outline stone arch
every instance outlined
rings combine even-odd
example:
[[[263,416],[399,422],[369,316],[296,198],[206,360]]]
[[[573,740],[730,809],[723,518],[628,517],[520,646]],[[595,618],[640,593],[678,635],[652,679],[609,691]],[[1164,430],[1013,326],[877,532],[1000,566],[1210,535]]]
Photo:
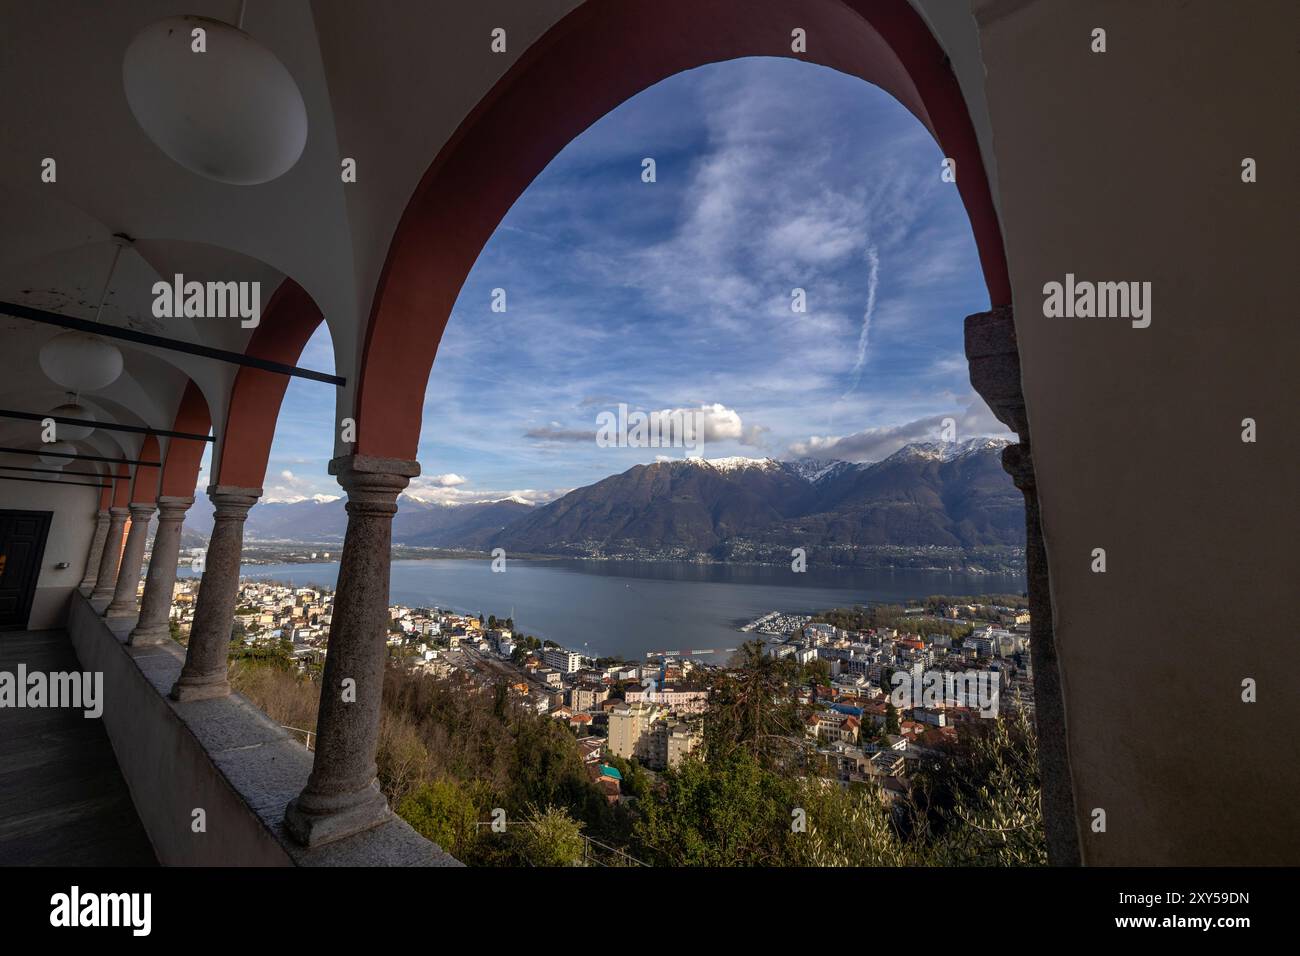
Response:
[[[263,481],[281,404],[289,383],[289,376],[248,366],[241,366],[236,377],[212,472],[214,486],[259,488]],[[323,321],[323,314],[309,294],[291,279],[286,279],[275,291],[263,312],[262,320],[245,350],[249,356],[291,365],[296,363],[311,336]]]
[[[112,508],[128,508],[131,500],[132,484],[130,466],[123,464],[117,464],[113,478],[113,487],[111,503]]]
[[[160,496],[189,497],[194,492],[206,443],[200,440],[171,437],[168,441],[166,456],[164,461],[159,492]],[[191,380],[185,389],[171,430],[193,434],[207,434],[211,428],[211,418],[209,409],[201,389]]]
[[[890,93],[918,118],[960,170],[957,185],[970,218],[992,305],[1010,305],[1010,285],[1000,228],[971,118],[946,56],[922,20],[904,0],[823,0],[794,8],[784,0],[669,0],[649,6],[610,0],[592,0],[576,9],[531,46],[468,116],[433,161],[411,197],[393,237],[372,304],[357,387],[358,455],[415,459],[424,389],[453,303],[478,254],[514,201],[560,150],[603,115],[646,88],[687,69],[746,56],[781,56],[817,63],[866,80]],[[793,54],[790,34],[796,26],[807,31],[808,54]]]
[[[131,502],[137,504],[155,504],[159,491],[159,481],[161,465],[137,464],[134,469],[134,473],[132,481]],[[161,462],[160,444],[154,434],[145,435],[140,447],[139,462]]]

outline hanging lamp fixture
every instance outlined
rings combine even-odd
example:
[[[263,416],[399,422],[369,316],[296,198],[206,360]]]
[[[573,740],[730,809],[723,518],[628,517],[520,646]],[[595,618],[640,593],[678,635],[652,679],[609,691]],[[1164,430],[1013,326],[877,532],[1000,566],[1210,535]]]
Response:
[[[63,456],[75,454],[77,449],[69,441],[57,441],[42,445],[41,449],[37,452],[39,459],[43,464],[60,469],[72,459]],[[62,453],[57,455],[48,453]]]
[[[38,360],[41,369],[53,382],[75,393],[95,391],[111,385],[120,375],[123,369],[123,357],[119,348],[102,337],[91,333],[68,330],[48,340],[40,349]],[[116,234],[113,238],[115,249],[111,265],[100,295],[94,321],[99,321],[122,250],[132,244],[128,237]]]
[[[297,84],[281,60],[242,29],[245,5],[241,2],[236,24],[194,15],[168,17],[146,26],[127,47],[122,69],[125,94],[134,117],[149,139],[167,156],[190,171],[219,182],[236,185],[256,185],[276,179],[295,165],[305,148],[308,125],[306,107]]]
[[[64,418],[75,419],[86,422],[86,425],[74,425],[59,421],[56,425],[56,433],[59,437],[75,441],[84,439],[94,432],[94,419],[90,412],[77,401],[77,396],[75,392],[68,392],[68,401],[49,410],[49,415]]]

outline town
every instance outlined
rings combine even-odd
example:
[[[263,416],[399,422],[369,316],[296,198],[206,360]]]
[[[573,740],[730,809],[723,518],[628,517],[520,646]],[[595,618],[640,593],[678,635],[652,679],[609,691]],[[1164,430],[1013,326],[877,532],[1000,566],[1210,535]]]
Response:
[[[803,762],[844,783],[876,783],[887,798],[906,795],[912,770],[956,737],[958,725],[1020,710],[1033,715],[1033,677],[1028,648],[1030,618],[1023,606],[930,598],[924,606],[828,612],[817,616],[772,611],[741,629],[765,635],[764,654],[796,665],[801,678],[795,691],[805,720],[802,733],[790,735],[803,751]],[[641,662],[590,658],[554,643],[522,634],[511,619],[399,604],[389,607],[388,645],[390,660],[409,671],[459,681],[468,689],[504,686],[518,705],[565,723],[575,735],[592,783],[613,803],[623,799],[621,773],[610,761],[618,757],[652,773],[676,767],[702,744],[711,679],[728,668],[679,651],[653,654]],[[240,582],[231,645],[252,656],[272,652],[286,655],[300,672],[317,674],[325,659],[334,593],[321,586],[299,586],[245,578]],[[191,624],[198,588],[197,578],[177,581],[172,609],[172,635],[183,642]],[[974,687],[993,687],[992,702],[975,696]],[[889,624],[871,623],[882,615],[902,614]],[[923,680],[935,693],[912,694]]]

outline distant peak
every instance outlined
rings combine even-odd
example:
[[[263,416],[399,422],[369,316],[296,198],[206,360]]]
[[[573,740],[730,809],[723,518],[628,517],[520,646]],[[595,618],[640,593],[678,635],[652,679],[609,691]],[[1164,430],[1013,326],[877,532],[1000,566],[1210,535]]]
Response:
[[[944,462],[955,460],[970,454],[991,450],[998,450],[1012,443],[1009,439],[982,436],[955,442],[938,441],[934,442],[916,442],[908,444],[885,460],[890,458],[903,460],[918,458],[927,458]]]
[[[767,470],[779,468],[781,464],[770,458],[750,458],[737,456],[714,459],[706,459],[692,458],[683,460],[697,466],[707,466],[719,471],[728,472],[752,468]]]
[[[494,504],[507,503],[514,503],[532,506],[534,502],[517,495],[509,495],[493,499],[465,500],[441,500],[435,497],[426,497],[421,494],[411,494],[403,493],[399,499],[412,501],[433,508],[457,509],[481,507]]]
[[[280,497],[270,496],[263,499],[263,504],[297,504],[307,502],[323,504],[338,500],[340,496],[323,494],[316,494],[312,496],[292,495]]]
[[[856,464],[836,459],[801,458],[796,460],[785,462],[785,467],[799,477],[811,483],[816,484],[827,478],[840,474],[849,469],[860,467]]]

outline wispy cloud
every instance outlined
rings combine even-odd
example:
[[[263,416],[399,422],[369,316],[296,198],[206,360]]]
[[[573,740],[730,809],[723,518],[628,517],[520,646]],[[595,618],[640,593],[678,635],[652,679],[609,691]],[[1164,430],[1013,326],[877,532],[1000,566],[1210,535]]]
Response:
[[[969,223],[954,186],[940,181],[941,153],[925,129],[890,96],[855,78],[800,62],[762,58],[716,64],[674,76],[611,112],[566,148],[520,197],[478,258],[453,310],[427,389],[419,456],[429,476],[412,481],[414,492],[442,502],[545,496],[652,460],[661,450],[597,448],[595,414],[623,402],[642,410],[709,407],[709,455],[785,455],[799,449],[869,456],[972,401],[961,352],[963,316],[988,306]],[[333,452],[333,394],[326,386],[294,380],[284,402],[270,474],[289,469],[295,477],[273,483],[286,494],[340,493],[324,466]],[[315,366],[330,367],[333,351],[323,329],[308,347]],[[641,159],[656,158],[658,182],[641,182]],[[507,290],[507,312],[489,309],[493,288]],[[796,287],[806,292],[807,312],[791,309]],[[439,483],[446,475],[473,477],[460,483]]]
[[[894,425],[882,425],[841,436],[814,436],[791,445],[787,453],[792,457],[830,458],[856,462],[869,462],[884,459],[911,442],[940,440],[946,421],[952,419],[955,440],[963,440],[974,437],[1015,437],[1012,433],[992,415],[982,401],[975,400],[959,411],[931,415]]]
[[[860,382],[862,370],[866,360],[872,316],[874,312],[879,276],[879,257],[875,246],[869,246],[865,253],[868,266],[867,302],[863,314],[862,324],[857,346],[857,358],[851,371],[852,381],[848,391],[843,397],[846,398],[856,390]]]

